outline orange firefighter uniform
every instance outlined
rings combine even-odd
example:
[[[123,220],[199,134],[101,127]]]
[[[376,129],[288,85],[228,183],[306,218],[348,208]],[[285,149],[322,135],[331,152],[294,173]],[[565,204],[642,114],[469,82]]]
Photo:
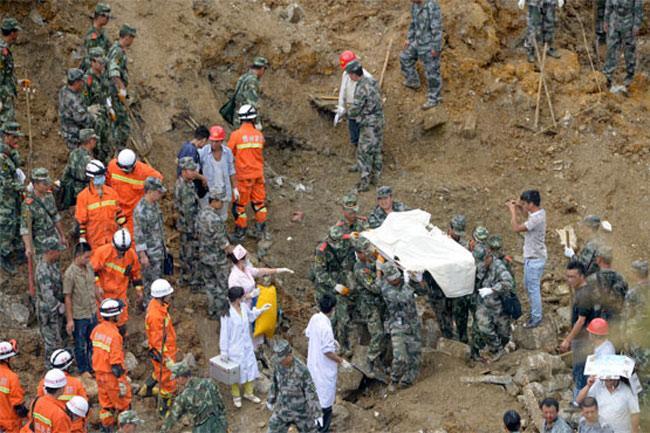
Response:
[[[64,410],[66,409],[65,404],[75,396],[80,396],[87,400],[88,400],[87,393],[80,379],[71,375],[66,372],[64,372],[67,379],[67,382],[62,395],[57,398],[61,406]],[[71,422],[71,433],[86,433],[87,431],[85,418],[78,418]],[[44,386],[44,379],[41,379],[38,385],[37,392],[37,397],[42,397],[45,395]]]
[[[109,427],[115,425],[117,416],[121,412],[129,408],[131,401],[131,387],[127,378],[127,372],[124,365],[124,358],[123,339],[116,324],[109,320],[104,320],[95,327],[91,334],[91,339],[93,348],[92,365],[95,373],[98,389],[98,398],[100,406],[100,419],[103,426]]]
[[[110,161],[107,169],[106,184],[115,190],[118,194],[120,206],[126,218],[126,226],[133,237],[134,232],[133,229],[133,212],[137,204],[144,195],[144,183],[147,177],[156,177],[162,180],[163,178],[162,174],[144,162],[137,161],[132,172],[128,173],[122,170],[117,164],[117,159],[115,158]]]
[[[102,195],[100,196],[96,187],[91,183],[88,187],[84,188],[78,195],[76,204],[75,217],[80,227],[80,237],[85,238],[93,250],[105,244],[111,243],[113,234],[123,225],[126,223],[126,219],[120,207],[118,193],[113,189],[105,185],[102,188]]]
[[[32,411],[30,415],[30,422],[23,427],[21,433],[31,432],[38,433],[69,433],[73,430],[70,418],[66,412],[64,405],[53,396],[46,394],[41,397],[37,397],[33,404]]]
[[[22,387],[18,376],[10,367],[7,363],[2,362],[0,365],[0,430],[9,433],[19,433],[21,426],[21,418],[16,412],[15,406],[24,405],[24,391]]]
[[[155,381],[160,381],[159,386],[161,398],[169,398],[176,390],[176,381],[171,379],[171,372],[167,366],[170,360],[173,364],[176,360],[177,349],[176,344],[176,335],[171,318],[168,311],[168,305],[163,303],[160,299],[153,298],[150,302],[147,309],[145,323],[145,327],[148,339],[150,355],[154,369],[152,377]]]
[[[264,174],[264,163],[263,152],[265,141],[263,134],[250,122],[244,122],[241,127],[232,133],[228,142],[228,146],[234,155],[237,187],[240,196],[235,205],[236,216],[235,223],[238,227],[247,228],[246,206],[251,202],[255,215],[256,223],[264,223],[267,217],[266,198]]]
[[[103,299],[109,298],[120,299],[124,304],[124,310],[120,315],[118,321],[118,326],[124,326],[128,319],[128,305],[127,290],[131,281],[137,291],[143,293],[143,286],[139,261],[137,255],[133,246],[122,255],[112,244],[107,244],[93,250],[90,261],[95,273],[96,279],[96,284],[102,289],[104,294]]]

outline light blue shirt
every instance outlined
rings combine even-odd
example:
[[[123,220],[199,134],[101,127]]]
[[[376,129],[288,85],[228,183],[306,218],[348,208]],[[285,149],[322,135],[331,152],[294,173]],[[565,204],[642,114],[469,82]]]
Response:
[[[203,175],[207,178],[209,190],[216,189],[225,189],[229,201],[232,194],[232,187],[230,177],[235,175],[234,157],[231,150],[226,146],[222,144],[222,155],[219,161],[214,159],[211,145],[208,144],[198,151],[200,158]]]

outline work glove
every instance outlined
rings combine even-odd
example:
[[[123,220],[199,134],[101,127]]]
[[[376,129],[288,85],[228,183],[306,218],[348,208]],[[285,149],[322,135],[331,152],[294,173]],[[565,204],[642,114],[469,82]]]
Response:
[[[79,239],[79,243],[88,243],[86,238],[84,237],[80,237]]]
[[[345,113],[345,108],[343,107],[337,107],[336,112],[334,119],[334,126],[336,127],[340,121],[342,117]]]
[[[273,411],[273,404],[271,404],[268,400],[266,403],[266,406],[269,411]]]
[[[240,198],[240,193],[238,189],[238,188],[234,187],[232,193],[233,191],[233,197],[235,201],[238,201]]]
[[[126,102],[127,94],[126,88],[121,88],[118,92],[118,97],[120,101],[124,104]]]
[[[491,288],[483,288],[479,289],[479,295],[483,298],[484,298],[494,293],[494,290]]]
[[[518,3],[518,5],[519,9],[523,10],[525,5],[525,0],[519,0]]]
[[[321,416],[315,420],[315,423],[316,425],[319,429],[323,427],[323,417]]]
[[[343,296],[348,296],[350,291],[350,289],[346,287],[341,284],[336,284],[334,288],[334,290],[338,293]]]
[[[24,184],[26,177],[25,173],[19,168],[17,168],[15,172],[16,178],[17,178],[19,183],[22,184]],[[0,110],[1,108],[1,102],[0,104]]]
[[[99,115],[100,109],[101,109],[99,104],[93,104],[88,107],[88,111],[94,119],[95,118]]]
[[[263,305],[260,310],[261,312],[265,312],[271,309],[272,307],[273,306],[269,303],[267,303]]]
[[[346,370],[348,370],[352,368],[352,364],[348,361],[344,359],[341,363],[341,367]]]
[[[575,251],[573,249],[569,247],[565,247],[564,252],[564,256],[570,259],[571,258],[575,255]]]
[[[288,273],[293,274],[296,273],[292,270],[288,268],[278,268],[277,271],[279,273]]]
[[[175,362],[171,359],[167,358],[165,362],[165,366],[167,369],[171,369],[175,364]]]
[[[113,108],[110,108],[109,111],[109,116],[112,122],[115,122],[117,118],[116,114]]]
[[[558,0],[558,6],[560,9],[564,6],[565,0]]]
[[[118,383],[119,391],[119,396],[122,398],[126,396],[127,394],[127,386],[125,383],[121,382]]]
[[[117,378],[121,377],[124,373],[124,369],[118,364],[111,366],[111,370],[114,376]]]

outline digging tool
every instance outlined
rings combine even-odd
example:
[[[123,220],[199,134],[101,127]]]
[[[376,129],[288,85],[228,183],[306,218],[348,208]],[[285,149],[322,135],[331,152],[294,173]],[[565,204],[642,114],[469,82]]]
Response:
[[[389,60],[390,54],[394,39],[392,37],[389,42],[384,62],[380,77],[379,84],[379,89],[381,90],[383,83]]]
[[[540,81],[544,88],[545,93],[551,116],[554,128],[557,127],[556,119],[550,95],[544,74],[545,68],[546,53],[548,49],[546,42],[544,45],[544,52],[541,58],[540,57],[539,50],[536,38],[532,38],[535,49],[536,57],[539,64],[540,62]],[[538,97],[537,102],[536,115],[535,128],[537,128],[537,124],[539,112],[539,108],[540,94],[538,90]]]
[[[539,121],[540,109],[540,102],[543,84],[544,76],[544,72],[546,57],[546,44],[545,44],[540,67],[540,74],[537,93],[535,114],[534,121],[534,128],[537,129]]]
[[[578,21],[582,34],[584,46],[586,51],[592,72],[596,73],[596,71],[587,39],[585,29],[582,20],[576,10],[575,10],[571,4],[567,5],[571,8],[571,10],[576,17]],[[602,89],[598,80],[596,74],[594,74],[596,84],[598,89],[598,93],[601,94],[602,93]],[[594,46],[596,50],[595,53],[597,59],[599,60],[598,44],[598,40],[596,37]],[[597,7],[594,1],[594,8]]]

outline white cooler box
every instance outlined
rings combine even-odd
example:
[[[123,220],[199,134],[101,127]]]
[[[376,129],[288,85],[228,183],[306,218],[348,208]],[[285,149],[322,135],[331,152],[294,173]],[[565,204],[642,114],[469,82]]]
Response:
[[[209,360],[210,368],[210,376],[220,382],[229,385],[235,384],[239,383],[240,377],[240,370],[239,365],[231,361],[223,361],[220,354]]]

